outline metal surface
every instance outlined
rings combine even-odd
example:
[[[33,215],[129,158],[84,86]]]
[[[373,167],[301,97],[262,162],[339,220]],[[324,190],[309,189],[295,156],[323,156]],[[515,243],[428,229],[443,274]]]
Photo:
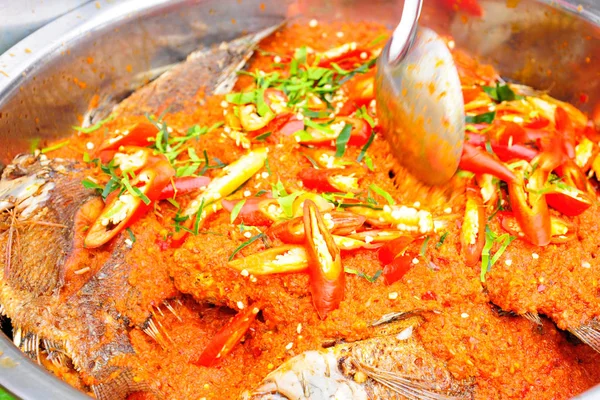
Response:
[[[391,39],[378,59],[376,80],[377,112],[384,135],[389,143],[392,154],[397,161],[422,181],[432,185],[445,183],[455,174],[460,158],[464,136],[464,109],[461,85],[457,70],[451,53],[446,44],[433,30],[423,27],[418,29],[417,23],[421,9],[421,1],[411,0],[405,3],[402,18]]]
[[[132,89],[132,82],[142,82],[150,70],[179,61],[202,44],[208,45],[238,36],[244,31],[254,31],[280,21],[284,15],[292,17],[302,12],[309,18],[323,18],[379,21],[391,25],[398,21],[402,3],[394,0],[353,1],[349,0],[303,0],[296,2],[272,0],[99,0],[69,13],[31,35],[0,57],[0,162],[7,162],[15,153],[28,150],[32,141],[43,147],[48,139],[70,134],[70,125],[77,124],[95,95],[126,93]],[[457,45],[475,53],[497,66],[507,79],[517,79],[526,84],[549,89],[552,94],[587,109],[600,100],[600,16],[584,6],[582,11],[565,1],[540,0],[481,0],[486,13],[482,21],[446,12],[435,0],[425,0],[420,23],[442,34],[453,33]],[[87,398],[37,367],[13,347],[9,339],[0,333],[0,383],[23,399],[83,399]],[[599,398],[597,389],[579,398]],[[581,104],[582,94],[586,94],[590,100]],[[598,0],[587,0],[590,5],[596,4]]]
[[[17,42],[58,17],[91,0],[67,0],[55,1],[33,0],[21,0],[19,1],[6,1],[0,2],[0,54]]]

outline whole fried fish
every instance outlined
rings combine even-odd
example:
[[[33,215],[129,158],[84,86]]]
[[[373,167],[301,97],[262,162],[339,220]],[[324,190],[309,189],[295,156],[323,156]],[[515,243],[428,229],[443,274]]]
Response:
[[[290,359],[268,375],[258,387],[243,394],[242,399],[247,400],[270,399],[306,400],[311,399],[354,399],[358,400],[403,398],[420,400],[431,399],[473,399],[473,386],[471,382],[467,382],[456,380],[441,362],[428,353],[413,335],[413,331],[419,322],[413,313],[398,313],[395,318],[408,319],[400,324],[405,328],[396,333],[347,344],[342,344],[327,349],[308,351]]]
[[[49,359],[60,364],[71,363],[98,399],[125,399],[129,394],[140,391],[155,392],[148,383],[141,381],[130,368],[123,366],[122,358],[134,353],[129,337],[129,330],[137,326],[159,341],[163,336],[152,320],[152,307],[162,304],[168,297],[178,293],[170,286],[159,291],[141,291],[131,279],[132,269],[137,268],[126,256],[131,251],[124,235],[99,250],[84,249],[83,240],[86,230],[102,211],[104,203],[94,191],[83,187],[81,182],[89,171],[85,165],[73,161],[47,158],[42,154],[18,156],[5,170],[0,181],[0,247],[4,253],[0,260],[0,313],[9,317],[14,328],[14,343],[34,359],[39,359],[41,345],[48,354]],[[188,60],[132,95],[117,108],[116,114],[158,113],[166,107],[179,108],[201,88],[208,94],[228,91],[237,79],[237,71],[252,54],[257,42],[275,30],[276,26],[219,47],[194,53]],[[97,111],[89,115],[101,115]]]

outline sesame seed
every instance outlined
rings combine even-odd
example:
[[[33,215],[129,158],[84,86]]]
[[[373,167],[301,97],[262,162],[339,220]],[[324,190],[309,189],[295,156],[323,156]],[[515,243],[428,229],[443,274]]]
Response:
[[[228,110],[223,110],[223,114],[225,117],[228,113]]]
[[[505,259],[505,263],[507,266],[511,266],[512,265],[512,261],[511,259],[507,259],[506,261]]]
[[[360,58],[364,60],[367,59],[368,56],[366,52],[361,52],[360,54]]]
[[[291,350],[294,344],[295,343],[291,342],[289,343],[285,346],[286,350]]]
[[[88,150],[92,150],[94,148],[94,144],[92,142],[88,142],[86,145],[86,147]]]
[[[313,28],[317,26],[318,26],[318,21],[316,19],[312,19],[309,21],[309,25],[312,29]]]
[[[451,50],[454,49],[455,45],[455,44],[454,40],[449,40],[447,44],[448,44],[448,46]]]
[[[265,179],[269,177],[269,173],[265,171],[266,172],[262,172],[261,175],[262,178]]]
[[[374,238],[372,236],[366,235],[364,241],[366,241],[364,242],[368,244],[372,242],[373,242]]]
[[[448,207],[444,209],[444,213],[448,214],[452,213],[452,208],[450,207]]]
[[[275,56],[273,59],[274,62],[277,63],[281,63],[282,60],[280,56]]]
[[[256,283],[257,282],[257,278],[254,276],[250,276],[250,280],[252,283]]]
[[[589,262],[585,261],[584,260],[581,264],[582,267],[587,269],[591,268],[591,264]]]
[[[463,313],[462,312],[461,317],[465,319],[469,317],[469,314],[467,313]]]
[[[132,243],[131,239],[127,238],[126,240],[125,238],[125,243],[127,247],[131,248],[133,245],[133,241]]]
[[[536,253],[532,253],[532,258],[534,259],[538,259],[539,257],[540,256]]]
[[[394,300],[398,298],[398,293],[396,292],[391,292],[388,295],[388,297],[390,300]]]
[[[248,270],[244,269],[239,273],[243,276],[246,277],[250,276],[249,275],[249,274]]]
[[[302,331],[302,325],[300,322],[297,326],[297,332],[299,335]]]
[[[249,190],[245,190],[243,194],[245,196],[243,197],[247,197],[251,196],[251,192]]]
[[[232,129],[231,131],[231,127],[227,126],[224,127],[224,132],[227,133],[231,133]]]
[[[419,260],[416,256],[414,259],[413,257],[412,263],[416,265],[417,264],[419,263]]]
[[[421,206],[421,203],[418,201],[417,201],[413,203],[413,206],[417,208]]]
[[[230,103],[226,102],[228,101],[222,100],[220,104],[222,108],[228,108],[228,104]]]
[[[340,31],[336,33],[336,35],[338,38],[342,38],[344,35],[344,33]]]
[[[236,304],[237,306],[240,310],[244,309],[244,303],[242,301],[238,301]]]
[[[247,238],[250,238],[252,235],[250,231],[247,231],[243,233],[243,236]]]

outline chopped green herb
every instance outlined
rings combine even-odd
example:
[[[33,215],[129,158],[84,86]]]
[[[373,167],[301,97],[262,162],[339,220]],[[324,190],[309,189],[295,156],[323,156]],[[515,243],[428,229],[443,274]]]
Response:
[[[489,97],[498,102],[518,100],[522,99],[523,97],[515,94],[515,92],[511,89],[509,85],[504,83],[503,84],[497,83],[495,87],[486,86],[482,86],[482,88]]]
[[[390,206],[395,205],[395,202],[391,195],[386,191],[380,187],[373,183],[368,187],[376,193],[385,198],[385,199],[388,203]]]
[[[255,137],[254,140],[257,141],[262,142],[266,140],[266,139],[272,135],[272,132],[269,131],[269,132],[264,133]]]
[[[201,222],[205,204],[205,199],[203,198],[201,202],[200,206],[197,211],[195,217],[193,229],[193,234],[198,236],[200,223]]]
[[[82,133],[87,134],[91,133],[97,130],[101,127],[107,122],[111,121],[114,117],[115,116],[111,115],[106,118],[101,120],[95,124],[89,127],[84,128],[76,126],[72,126],[72,129]]]
[[[339,158],[343,156],[346,150],[346,147],[351,135],[352,128],[352,124],[345,124],[343,128],[340,133],[336,139],[336,149],[335,158]]]
[[[246,199],[243,199],[236,204],[232,210],[230,217],[230,223],[233,223],[239,214],[241,210],[246,202]]]
[[[130,241],[133,243],[137,242],[136,241],[136,238],[134,234],[130,228],[128,227],[126,230],[129,236]]]
[[[143,204],[149,205],[150,201],[148,197],[143,193],[142,193],[140,189],[134,186],[132,186],[127,176],[124,176],[121,180],[121,182],[128,192],[134,196],[138,197],[145,203]]]
[[[259,197],[269,192],[265,190],[261,190],[255,194],[255,197]]]
[[[485,243],[482,252],[482,258],[480,278],[481,282],[485,282],[485,275],[498,260],[510,244],[515,238],[506,233],[498,236],[486,225],[485,232]],[[490,260],[492,246],[496,243],[502,244]]]
[[[465,118],[466,123],[470,123],[474,124],[481,123],[492,123],[495,118],[496,114],[495,110],[487,113],[480,114],[473,116],[466,116],[466,120]]]
[[[375,123],[375,122],[368,112],[365,106],[363,106],[355,112],[355,117],[360,118],[361,118],[367,121],[371,127],[372,128],[374,128],[376,124]]]
[[[428,243],[430,239],[430,236],[427,236],[424,241],[420,249],[420,253],[419,253],[421,257],[424,257],[427,249]]]
[[[45,154],[49,152],[57,150],[69,144],[70,142],[70,140],[65,140],[63,141],[58,143],[54,145],[41,149],[41,153],[44,154]]]
[[[287,218],[291,218],[294,216],[293,209],[293,204],[297,197],[304,193],[304,192],[300,191],[299,192],[295,192],[285,196],[277,198],[277,202],[278,202]]]
[[[100,193],[103,191],[104,187],[90,180],[86,179],[85,178],[82,182],[82,184],[85,188],[90,189],[95,189],[100,191]]]
[[[261,239],[265,240],[267,236],[263,233],[256,234],[258,235],[253,236],[246,241],[244,242],[234,250],[228,259],[228,261],[232,261],[236,254],[243,249],[248,246],[255,242],[256,240]]]
[[[272,175],[272,172],[270,166],[268,156],[265,160],[265,168],[269,175]]]
[[[227,94],[226,97],[226,102],[237,105],[242,105],[254,102],[257,96],[256,91],[250,91],[248,92],[243,92]]]
[[[371,145],[374,140],[375,136],[375,132],[372,132],[368,140],[362,148],[360,153],[358,157],[357,158],[357,162],[361,162],[363,158],[365,158],[367,150]]]
[[[370,276],[361,271],[356,270],[351,268],[345,267],[344,269],[345,273],[352,274],[360,277],[365,279],[370,282],[373,283],[380,277],[383,272],[381,269],[377,270],[373,276]]]
[[[302,153],[303,156],[311,163],[313,167],[318,169],[319,167],[319,166],[313,158],[309,155],[305,153]]]
[[[436,249],[442,248],[441,247],[445,241],[449,233],[450,232],[445,232],[440,238],[438,242],[435,247],[436,247]]]
[[[179,209],[180,207],[179,203],[173,198],[167,198],[166,200],[176,208]]]
[[[384,41],[388,38],[388,35],[386,34],[381,34],[371,41],[367,46],[368,47],[373,47],[380,43]]]
[[[272,194],[274,198],[277,198],[287,196],[288,194],[285,188],[280,180],[279,179],[275,185],[271,185],[272,189]]]
[[[368,154],[364,156],[365,162],[365,163],[370,171],[374,171],[374,167],[373,162],[370,156]]]

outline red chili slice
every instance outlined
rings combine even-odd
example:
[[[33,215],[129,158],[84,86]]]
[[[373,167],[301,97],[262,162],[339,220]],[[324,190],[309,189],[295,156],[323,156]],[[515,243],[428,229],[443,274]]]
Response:
[[[184,177],[179,177],[175,178],[162,190],[158,200],[164,200],[170,198],[174,198],[178,196],[184,195],[189,193],[200,189],[207,186],[210,182],[210,178],[206,176],[188,176]]]
[[[154,164],[148,166],[137,175],[139,182],[133,184],[150,200],[150,204],[145,204],[140,197],[130,194],[122,194],[120,197],[115,190],[112,195],[108,197],[104,209],[87,233],[84,243],[87,248],[96,248],[106,243],[141,217],[151,208],[151,203],[159,198],[161,193],[164,188],[175,174],[175,172],[171,165],[164,159]],[[120,198],[127,195],[127,202]]]
[[[500,161],[496,159],[490,154],[483,150],[468,143],[464,143],[462,156],[459,165],[460,169],[476,173],[488,173],[497,177],[498,178],[507,182],[512,182],[516,181],[516,176],[509,168]]]
[[[396,282],[402,278],[412,267],[414,258],[417,257],[417,254],[410,252],[406,253],[395,258],[388,264],[384,268],[382,275],[387,286]]]
[[[196,365],[208,367],[212,365],[217,361],[231,352],[234,347],[238,344],[255,320],[257,315],[260,311],[261,306],[257,305],[253,305],[240,312],[221,330],[220,330],[207,346],[197,360],[191,362]]]
[[[310,289],[313,303],[320,318],[325,319],[328,313],[338,308],[344,297],[345,285],[345,274],[342,266],[340,252],[331,234],[326,227],[325,223],[315,203],[310,200],[305,200],[303,208],[303,217],[306,240],[306,247],[309,263]]]
[[[234,223],[238,224],[243,222],[244,224],[252,226],[270,226],[274,221],[262,211],[265,208],[260,206],[266,203],[264,202],[270,200],[270,196],[265,196],[261,197],[252,197],[246,198],[244,203],[239,213],[234,222]],[[227,200],[223,199],[222,204],[224,209],[231,213],[236,205],[242,200]]]
[[[287,244],[301,244],[305,242],[304,226],[302,217],[298,217],[274,225],[267,231],[267,235],[272,238],[276,238]],[[362,227],[366,219],[365,217],[348,212],[334,212],[327,213],[331,216],[330,223],[331,227],[330,232],[336,235],[347,235]]]
[[[385,243],[378,251],[378,257],[380,261],[383,265],[387,265],[391,263],[395,258],[402,254],[415,239],[413,236],[401,236],[395,239]]]
[[[557,107],[555,113],[555,124],[557,132],[562,136],[562,143],[565,154],[568,158],[573,159],[575,156],[575,133],[573,125],[569,116],[565,110],[561,107]]]
[[[481,6],[477,0],[440,0],[441,5],[450,10],[457,11],[463,11],[477,17],[483,16],[483,10]]]
[[[305,188],[322,192],[342,192],[355,191],[359,190],[358,185],[354,188],[341,186],[341,182],[336,182],[336,176],[344,176],[349,177],[354,174],[354,177],[359,178],[363,173],[362,169],[356,168],[349,168],[317,169],[310,167],[301,170],[298,175],[298,178],[302,181]]]
[[[547,179],[547,173],[540,167],[531,174],[527,188],[532,191],[528,193],[525,189],[525,184],[521,171],[517,172],[519,180],[515,182],[509,182],[509,196],[512,209],[521,229],[529,241],[538,246],[544,246],[551,242],[551,222],[547,203],[543,194],[534,194],[542,191]]]
[[[583,192],[587,192],[589,183],[585,174],[573,160],[566,160],[563,164],[556,168],[555,171],[558,176],[562,178],[566,185],[575,187]]]
[[[565,215],[570,216],[576,216],[581,214],[591,207],[592,201],[586,193],[576,188],[566,189],[556,185],[554,185],[551,192],[546,194],[546,200],[550,206]]]
[[[122,129],[111,138],[106,139],[100,146],[98,150],[100,152],[106,150],[117,149],[122,146],[139,146],[144,147],[149,145],[151,143],[147,140],[155,137],[159,130],[156,126],[149,122],[140,122],[128,129]]]
[[[485,229],[486,221],[484,205],[479,191],[472,187],[468,187],[466,191],[466,201],[465,214],[461,230],[461,245],[467,266],[474,266],[479,262],[483,248],[485,244]]]

